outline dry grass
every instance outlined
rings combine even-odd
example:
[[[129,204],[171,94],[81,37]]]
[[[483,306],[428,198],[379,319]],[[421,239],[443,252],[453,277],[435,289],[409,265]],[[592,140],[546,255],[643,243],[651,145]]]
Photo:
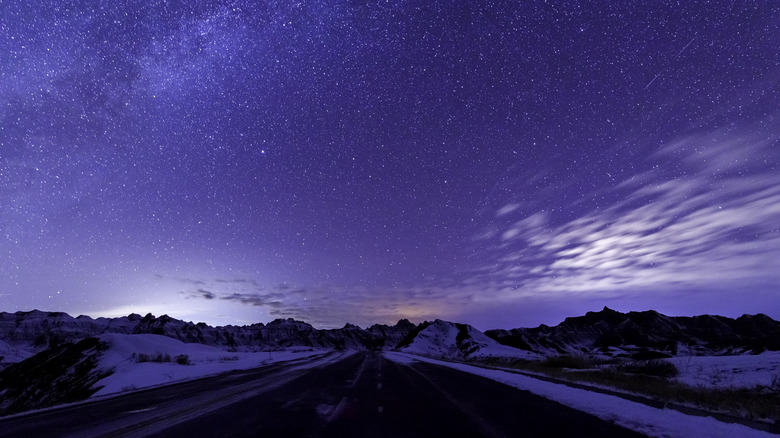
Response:
[[[513,359],[495,358],[481,362],[485,365],[509,368],[540,374],[553,378],[571,382],[608,388],[620,392],[639,395],[664,403],[672,403],[691,406],[710,411],[748,419],[780,423],[780,378],[776,384],[747,387],[711,387],[686,385],[670,378],[676,375],[677,371],[671,363],[657,360],[645,361],[616,361],[604,362],[578,355],[569,355],[547,358],[542,361],[529,361]]]
[[[154,354],[134,353],[130,356],[138,363],[148,362],[163,363],[170,363],[172,362],[181,365],[190,365],[191,363],[189,356],[185,354],[177,355],[173,357],[166,353],[158,353]]]
[[[137,363],[151,362],[162,363],[168,362],[172,362],[172,358],[169,354],[159,353],[154,354],[138,353],[133,353],[130,358],[134,359]]]
[[[581,354],[569,354],[571,355],[547,356],[541,363],[541,365],[546,368],[559,369],[586,369],[591,368],[596,364],[593,360]]]

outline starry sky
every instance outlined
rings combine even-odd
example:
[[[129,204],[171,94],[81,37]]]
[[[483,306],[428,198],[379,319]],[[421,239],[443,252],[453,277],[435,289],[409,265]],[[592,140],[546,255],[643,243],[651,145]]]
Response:
[[[0,310],[56,310],[99,317],[151,312],[215,325],[255,323],[292,316],[322,328],[438,318],[473,324],[482,330],[550,324],[606,306],[622,311],[654,309],[670,315],[763,313],[780,318],[780,5],[769,1],[674,2],[426,0],[117,1],[3,0],[0,4]]]

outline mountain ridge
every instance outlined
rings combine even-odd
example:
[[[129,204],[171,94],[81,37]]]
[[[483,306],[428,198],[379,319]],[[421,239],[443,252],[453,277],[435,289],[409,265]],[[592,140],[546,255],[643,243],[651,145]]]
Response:
[[[489,330],[484,333],[498,342],[525,350],[553,354],[579,353],[596,354],[607,354],[623,349],[623,355],[654,355],[660,357],[669,357],[679,355],[704,355],[756,353],[767,350],[780,350],[780,323],[764,314],[748,315],[732,318],[715,315],[677,316],[667,316],[653,310],[623,313],[605,307],[600,312],[588,312],[582,316],[566,318],[561,324],[552,327],[544,325],[534,328],[518,328],[507,330]]]
[[[156,317],[150,313],[144,316],[136,314],[115,318],[93,318],[83,315],[73,317],[63,312],[32,311],[0,312],[0,369],[8,364],[18,362],[62,343],[75,342],[88,337],[95,337],[105,333],[162,335],[188,343],[198,343],[238,351],[269,351],[291,347],[331,348],[336,349],[376,349],[388,346],[394,347],[415,325],[403,318],[394,326],[375,324],[365,330],[350,323],[339,329],[316,329],[308,323],[291,319],[277,319],[265,324],[261,323],[239,326],[232,325],[213,327],[203,323],[188,322],[165,315]]]
[[[440,337],[439,343],[447,341],[450,345],[430,345],[426,347],[443,355],[464,359],[476,355],[484,348],[495,348],[492,342],[540,356],[575,353],[635,357],[669,357],[679,355],[700,355],[756,353],[766,350],[780,350],[780,323],[764,314],[748,315],[732,318],[714,315],[680,316],[670,317],[653,310],[622,313],[605,307],[600,311],[567,318],[556,326],[541,325],[534,328],[496,329],[482,332],[466,324],[437,320],[413,324],[406,318],[393,325],[375,324],[365,329],[349,323],[339,329],[317,329],[307,323],[290,318],[239,326],[230,325],[213,327],[203,323],[186,322],[166,315],[161,316],[132,314],[116,318],[93,318],[83,315],[73,317],[63,312],[30,311],[0,312],[0,369],[58,345],[108,333],[161,335],[189,343],[198,343],[238,351],[265,351],[295,347],[355,349],[409,348],[419,336],[433,325],[438,331],[456,334]],[[471,347],[464,346],[466,338],[472,342]],[[435,337],[432,331],[426,335]]]
[[[105,357],[118,355],[108,338],[133,338],[134,349],[153,351],[162,339],[233,352],[296,350],[392,349],[412,354],[459,361],[531,361],[557,355],[583,355],[605,358],[653,359],[697,355],[736,355],[755,354],[767,350],[780,350],[780,323],[765,315],[744,315],[736,319],[713,315],[686,317],[671,317],[652,311],[621,313],[605,307],[602,311],[569,318],[557,325],[482,332],[469,325],[437,319],[416,325],[403,318],[394,326],[377,324],[365,329],[349,323],[338,329],[316,329],[308,323],[288,318],[242,326],[212,327],[204,323],[185,322],[166,315],[161,316],[132,314],[118,318],[73,317],[65,313],[36,311],[8,313],[0,311],[0,395],[0,415],[53,404],[86,398],[99,389],[99,381],[115,372],[115,368],[101,365]],[[141,361],[139,354],[118,358],[128,366]],[[48,398],[40,398],[41,391],[48,393]]]

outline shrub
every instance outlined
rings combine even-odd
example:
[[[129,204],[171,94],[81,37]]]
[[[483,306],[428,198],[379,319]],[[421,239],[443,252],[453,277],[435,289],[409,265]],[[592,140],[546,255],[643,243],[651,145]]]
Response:
[[[582,369],[592,368],[594,364],[593,361],[580,354],[574,354],[570,355],[547,356],[541,365],[548,368],[559,368]]]
[[[701,385],[693,386],[682,383],[670,378],[658,377],[651,374],[672,374],[672,363],[664,360],[648,361],[627,361],[612,363],[591,359],[596,365],[595,369],[570,372],[563,369],[550,367],[549,364],[558,364],[561,359],[556,357],[547,359],[548,366],[543,366],[544,361],[513,361],[510,367],[545,375],[554,379],[613,388],[619,392],[642,395],[661,402],[690,405],[713,412],[722,413],[736,417],[768,421],[775,425],[780,424],[780,373],[775,373],[766,385],[757,385],[753,387],[709,387]],[[496,365],[491,359],[485,364]],[[506,367],[505,363],[499,362],[499,366]]]
[[[131,357],[135,359],[137,363],[150,362],[156,362],[160,363],[167,362],[171,362],[172,360],[170,355],[166,353],[167,354],[161,353],[152,354],[138,353],[134,353]]]
[[[648,350],[644,350],[633,354],[631,358],[638,361],[645,361],[649,360],[670,358],[674,357],[669,354],[663,352],[657,351]]]
[[[186,354],[182,354],[175,356],[175,362],[180,365],[190,365],[191,363],[189,356]]]
[[[619,372],[666,378],[676,377],[679,373],[677,367],[672,363],[667,361],[656,359],[650,360],[634,361],[621,364],[616,367]]]

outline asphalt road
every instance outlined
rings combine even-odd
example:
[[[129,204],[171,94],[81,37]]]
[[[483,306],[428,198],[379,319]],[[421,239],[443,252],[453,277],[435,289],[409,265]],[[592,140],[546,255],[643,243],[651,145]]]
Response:
[[[134,393],[98,402],[62,408],[0,421],[0,435],[30,438],[39,436],[118,437],[138,436],[231,437],[603,437],[638,437],[642,435],[540,397],[481,377],[426,363],[400,364],[387,360],[378,352],[360,352],[334,362],[332,357],[319,360],[331,360],[326,365],[312,367],[308,364],[282,364],[249,371],[232,373]]]

